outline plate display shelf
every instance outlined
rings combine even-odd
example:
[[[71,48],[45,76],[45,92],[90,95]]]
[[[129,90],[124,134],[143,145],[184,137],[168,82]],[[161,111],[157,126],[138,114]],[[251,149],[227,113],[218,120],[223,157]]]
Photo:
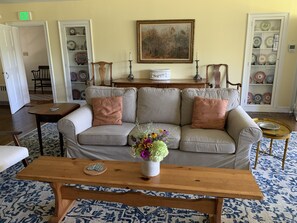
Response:
[[[78,102],[85,100],[85,89],[87,86],[87,82],[90,78],[91,66],[89,61],[93,61],[93,56],[91,34],[91,29],[90,20],[82,20],[80,21],[59,21],[59,27],[61,47],[63,63],[65,84],[66,86],[67,101],[71,102],[74,101]]]
[[[287,23],[288,13],[279,13],[275,14],[248,14],[248,21],[246,43],[245,53],[244,74],[243,80],[241,104],[246,111],[272,111],[275,104],[275,95],[278,90],[277,81],[280,77],[280,64],[282,60],[282,56],[281,52],[284,44],[284,36],[285,28]]]

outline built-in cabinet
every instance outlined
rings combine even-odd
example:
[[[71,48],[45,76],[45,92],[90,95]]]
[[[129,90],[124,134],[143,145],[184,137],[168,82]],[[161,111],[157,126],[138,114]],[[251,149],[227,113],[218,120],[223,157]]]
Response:
[[[91,33],[91,20],[83,20],[81,21],[59,21],[59,27],[61,47],[63,64],[64,72],[64,76],[66,89],[67,101],[80,101],[85,100],[85,89],[90,78],[91,74],[91,63],[93,60],[93,55]]]
[[[241,102],[246,111],[274,111],[276,106],[275,102],[278,90],[278,82],[282,77],[280,72],[282,65],[282,55],[285,49],[285,47],[283,43],[285,38],[288,15],[288,13],[279,13],[277,14],[249,14],[248,18],[248,22],[245,53],[244,72],[242,91],[242,98]]]

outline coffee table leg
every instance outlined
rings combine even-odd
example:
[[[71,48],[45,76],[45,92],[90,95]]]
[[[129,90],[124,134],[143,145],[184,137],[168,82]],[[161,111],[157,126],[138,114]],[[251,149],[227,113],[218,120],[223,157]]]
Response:
[[[75,200],[62,199],[62,193],[61,189],[63,186],[63,184],[59,183],[50,183],[50,185],[52,189],[55,196],[55,212],[54,214],[49,221],[51,223],[59,223],[67,213],[68,211],[72,206],[75,201]]]
[[[216,204],[215,211],[217,213],[209,216],[210,223],[221,223],[222,205],[223,207],[223,198],[216,198]]]
[[[254,169],[256,169],[258,158],[260,147],[260,145],[261,141],[258,141],[257,147],[255,160]]]
[[[282,166],[282,170],[284,170],[284,168],[286,156],[288,146],[289,138],[287,138],[285,142],[284,155],[283,154]]]

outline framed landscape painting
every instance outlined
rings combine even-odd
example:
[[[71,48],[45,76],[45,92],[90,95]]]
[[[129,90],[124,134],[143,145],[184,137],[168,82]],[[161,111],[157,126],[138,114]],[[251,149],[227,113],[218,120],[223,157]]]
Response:
[[[195,19],[189,19],[187,20],[141,20],[137,21],[137,62],[140,63],[193,63],[193,49],[194,31]]]

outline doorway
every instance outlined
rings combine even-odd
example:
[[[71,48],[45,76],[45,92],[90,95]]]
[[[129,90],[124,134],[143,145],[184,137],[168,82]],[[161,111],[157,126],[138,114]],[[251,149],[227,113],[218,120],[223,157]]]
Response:
[[[54,77],[53,73],[51,56],[49,40],[47,22],[11,22],[7,24],[18,28],[20,41],[25,69],[30,98],[30,102],[29,107],[33,104],[56,102],[56,95]],[[51,87],[46,87],[42,94],[41,88],[37,88],[34,92],[34,86],[33,75],[32,70],[38,70],[38,66],[49,66],[50,73],[51,79]]]
[[[31,104],[42,103],[49,103],[53,101],[52,90],[50,84],[45,87],[42,93],[41,88],[37,88],[34,90],[37,84],[37,80],[35,83],[33,80],[34,77],[31,71],[33,70],[38,71],[40,66],[48,66],[48,59],[46,46],[45,37],[43,26],[31,26],[27,27],[18,27],[20,36],[20,40],[22,52],[23,59],[25,68]]]

